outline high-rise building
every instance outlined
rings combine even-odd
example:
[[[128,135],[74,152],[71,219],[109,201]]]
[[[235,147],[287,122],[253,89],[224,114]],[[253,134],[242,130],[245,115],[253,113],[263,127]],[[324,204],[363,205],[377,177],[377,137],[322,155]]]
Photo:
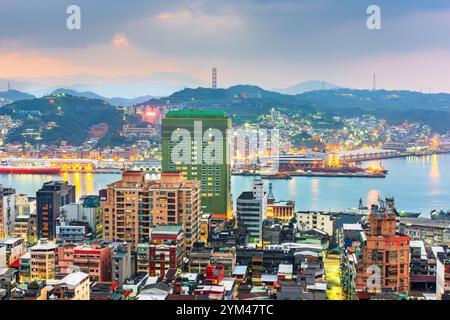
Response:
[[[359,298],[383,298],[383,295],[408,295],[410,287],[410,237],[401,235],[397,233],[397,218],[394,206],[393,199],[386,199],[387,207],[383,208],[373,204],[369,217],[370,228],[367,232],[367,239],[362,246],[362,260],[357,263],[356,291]]]
[[[161,180],[145,180],[145,173],[128,171],[123,173],[122,179],[108,186],[106,199],[102,201],[103,215],[103,237],[115,241],[125,241],[131,243],[135,252],[139,243],[149,242],[151,228],[160,225],[182,225],[187,252],[191,250],[192,246],[198,239],[199,228],[198,223],[201,203],[200,196],[200,182],[195,180],[186,180],[181,173],[161,173]]]
[[[70,185],[66,182],[60,181],[52,181],[44,183],[41,189],[37,191],[36,195],[37,201],[37,221],[38,239],[44,238],[51,241],[56,239],[56,221],[59,216],[61,207],[67,204],[75,202],[75,187]]]
[[[232,219],[230,159],[230,138],[231,120],[224,111],[181,110],[168,112],[162,122],[162,170],[166,172],[181,171],[187,179],[201,181],[202,213],[210,213],[212,219]]]
[[[3,188],[0,184],[0,239],[5,238],[14,234],[14,225],[16,213],[15,212],[15,189],[9,188]]]
[[[255,179],[253,183],[253,191],[244,192],[237,198],[237,213],[238,225],[240,229],[248,233],[250,242],[254,242],[261,243],[262,241],[263,220],[267,217],[267,194],[264,190],[264,182],[260,179]]]

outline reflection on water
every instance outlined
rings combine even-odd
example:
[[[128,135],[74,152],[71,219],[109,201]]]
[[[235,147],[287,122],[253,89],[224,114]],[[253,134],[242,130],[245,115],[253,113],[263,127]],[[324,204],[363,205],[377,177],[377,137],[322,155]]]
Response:
[[[319,186],[320,180],[316,178],[315,178],[311,180],[311,189],[312,193],[318,195],[320,193],[319,188]]]
[[[438,183],[439,181],[440,176],[439,167],[439,159],[438,155],[432,155],[431,159],[431,163],[430,176],[433,182]]]
[[[298,191],[297,188],[296,184],[296,180],[294,179],[292,179],[288,181],[288,188],[289,196],[294,197]],[[267,182],[266,184],[268,184]]]
[[[381,163],[389,172],[388,176],[384,179],[342,178],[325,178],[295,177],[291,180],[273,180],[273,191],[277,200],[296,200],[296,210],[317,210],[357,208],[360,197],[366,205],[377,203],[377,197],[394,196],[398,210],[417,212],[429,212],[434,209],[441,209],[445,211],[450,210],[450,155],[429,156],[401,158],[385,160]],[[36,192],[44,182],[54,180],[63,180],[75,185],[77,197],[86,194],[97,194],[100,189],[106,188],[108,184],[121,179],[119,174],[73,174],[51,175],[21,175],[5,174],[0,176],[0,182],[3,186],[15,188],[17,193],[22,192],[34,197]],[[232,176],[232,195],[235,200],[243,191],[252,190],[253,177]],[[372,162],[372,164],[378,165],[380,161]],[[147,178],[157,179],[156,175]],[[268,185],[268,181],[264,182]]]
[[[381,161],[382,165],[390,172],[385,179],[337,178],[324,178],[294,177],[296,189],[296,195],[291,197],[296,203],[296,210],[317,210],[357,208],[360,197],[366,206],[377,203],[378,196],[382,197],[391,196],[395,198],[396,205],[399,210],[427,213],[434,209],[441,209],[446,210],[450,209],[450,155],[435,155],[433,156],[413,156],[405,158],[390,159]],[[274,194],[277,199],[286,199],[286,189],[290,190],[287,195],[291,196],[292,180],[288,182],[277,179],[274,183]],[[233,195],[238,196],[241,192],[246,190],[246,181],[250,178],[234,176],[232,179]],[[380,160],[363,163],[363,166],[380,165]]]

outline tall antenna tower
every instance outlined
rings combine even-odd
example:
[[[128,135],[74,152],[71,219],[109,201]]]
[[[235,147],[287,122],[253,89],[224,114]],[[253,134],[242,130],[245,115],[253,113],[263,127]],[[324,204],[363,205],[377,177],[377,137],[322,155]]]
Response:
[[[372,91],[376,91],[377,90],[376,77],[376,73],[374,73],[373,76],[373,78]]]
[[[12,90],[11,89],[11,84],[12,83],[8,82],[8,91]]]
[[[212,70],[212,89],[217,89],[217,68],[214,66]]]

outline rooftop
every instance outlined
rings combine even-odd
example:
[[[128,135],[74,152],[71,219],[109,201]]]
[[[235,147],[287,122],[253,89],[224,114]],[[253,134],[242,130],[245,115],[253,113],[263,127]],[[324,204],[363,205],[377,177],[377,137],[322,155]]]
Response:
[[[6,245],[12,245],[16,243],[17,242],[23,242],[23,239],[19,238],[6,238],[4,239],[0,239],[0,243],[2,243]]]
[[[31,251],[52,250],[56,249],[59,246],[53,243],[43,243],[41,244],[36,245],[30,248]]]
[[[361,224],[345,224],[344,222],[343,226],[343,230],[354,231],[361,231],[363,230]]]
[[[242,266],[239,265],[235,266],[235,267],[233,271],[233,275],[242,275],[242,276],[246,274],[247,272],[247,266]]]
[[[293,265],[287,264],[280,264],[279,263],[278,274],[292,274],[293,272]]]
[[[254,199],[253,192],[249,191],[244,191],[246,192],[242,192],[240,196],[239,195],[238,200],[252,200]]]
[[[177,234],[182,231],[182,226],[178,225],[158,225],[153,229],[152,234],[165,233],[177,233]]]
[[[85,273],[81,272],[76,272],[69,274],[62,279],[60,280],[48,280],[47,283],[49,285],[67,285],[72,287],[76,287],[77,286],[83,281],[89,277],[89,275]]]

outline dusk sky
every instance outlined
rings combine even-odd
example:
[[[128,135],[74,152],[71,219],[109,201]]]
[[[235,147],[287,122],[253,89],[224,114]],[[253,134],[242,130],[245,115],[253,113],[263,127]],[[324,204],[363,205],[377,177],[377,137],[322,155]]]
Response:
[[[13,79],[86,74],[101,76],[145,75],[157,72],[184,72],[209,84],[211,66],[218,66],[220,87],[241,83],[259,85],[267,89],[287,87],[306,80],[322,80],[344,86],[358,88],[371,88],[372,73],[377,72],[378,88],[450,92],[450,2],[446,0],[397,1],[387,0],[203,0],[135,0],[131,1],[91,0],[0,0],[0,77]],[[71,3],[81,7],[81,30],[67,30],[66,25],[66,9]],[[381,7],[382,30],[368,30],[366,8],[373,3]]]

